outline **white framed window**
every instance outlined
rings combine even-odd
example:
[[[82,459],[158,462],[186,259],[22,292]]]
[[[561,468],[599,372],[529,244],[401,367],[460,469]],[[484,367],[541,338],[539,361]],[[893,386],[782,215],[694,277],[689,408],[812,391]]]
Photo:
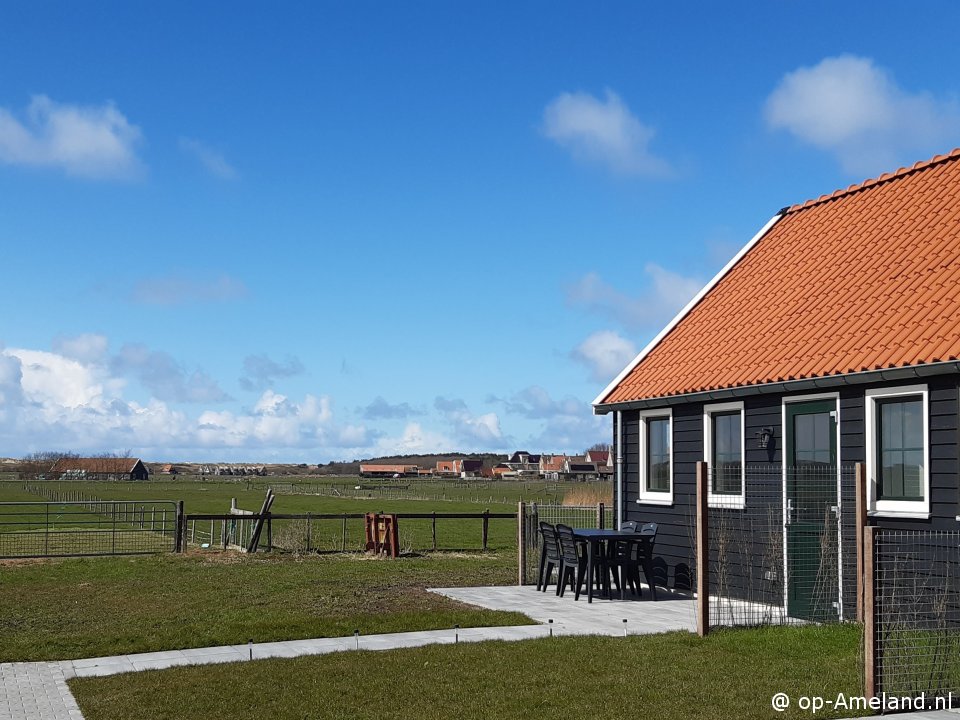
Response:
[[[673,504],[672,461],[672,410],[666,409],[643,411],[639,412],[639,438],[640,462],[638,503],[668,505]]]
[[[708,489],[708,501],[711,506],[721,508],[743,508],[745,504],[745,434],[744,407],[742,401],[704,406],[703,424],[704,440],[704,459],[710,466],[710,481]]]
[[[872,514],[908,518],[928,518],[930,513],[929,458],[929,421],[928,392],[926,384],[868,390],[865,394],[866,455],[868,507]]]

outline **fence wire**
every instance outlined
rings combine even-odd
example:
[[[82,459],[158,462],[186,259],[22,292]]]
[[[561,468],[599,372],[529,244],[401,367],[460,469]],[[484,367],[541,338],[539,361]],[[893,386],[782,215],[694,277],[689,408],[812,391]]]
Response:
[[[931,698],[955,696],[954,705],[960,704],[960,531],[892,530],[879,528],[875,531],[874,554],[874,597],[875,627],[874,648],[879,691],[892,695],[917,697],[922,693]]]
[[[856,567],[853,506],[854,466],[842,468],[838,476],[836,465],[812,464],[788,468],[777,465],[720,466],[709,469],[709,622],[711,626],[748,626],[838,622],[855,610]]]
[[[80,502],[0,502],[0,558],[57,557],[95,555],[146,554],[174,551],[176,539],[176,504],[168,501],[147,501],[137,502],[96,500]]]

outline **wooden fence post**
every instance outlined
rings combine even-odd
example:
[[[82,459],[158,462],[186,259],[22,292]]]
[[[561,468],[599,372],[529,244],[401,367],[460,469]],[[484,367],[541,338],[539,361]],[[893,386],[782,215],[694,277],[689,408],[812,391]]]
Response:
[[[488,547],[488,540],[489,518],[489,509],[485,509],[482,522],[482,548],[485,552]]]
[[[518,522],[518,585],[523,586],[526,584],[526,507],[525,502],[521,500],[518,504],[517,520]]]
[[[858,623],[862,623],[864,619],[863,607],[864,603],[864,531],[867,519],[865,467],[863,463],[855,463],[855,531],[856,553],[856,618]]]
[[[436,513],[434,510],[432,513],[432,547],[433,551],[437,551],[437,532],[436,517]]]
[[[175,534],[175,553],[181,553],[184,551],[184,543],[183,541],[185,532],[184,509],[184,501],[178,500],[176,506],[176,511],[174,528]]]
[[[597,504],[596,515],[596,525],[597,529],[604,529],[604,504],[601,502]]]
[[[700,637],[706,636],[709,631],[709,527],[708,504],[708,463],[700,461],[696,465],[696,572],[697,594],[697,632]]]
[[[864,691],[867,698],[877,697],[880,688],[876,675],[877,665],[875,653],[876,646],[875,595],[875,527],[864,527],[863,532],[863,627],[864,649]]]

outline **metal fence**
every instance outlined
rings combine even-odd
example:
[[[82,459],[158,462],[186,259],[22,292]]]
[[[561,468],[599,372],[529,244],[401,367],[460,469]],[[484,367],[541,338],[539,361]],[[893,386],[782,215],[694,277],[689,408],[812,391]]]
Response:
[[[932,703],[938,698],[950,698],[952,692],[954,706],[960,705],[960,531],[898,530],[875,528],[873,532],[873,623],[867,622],[868,634],[867,642],[872,643],[875,678],[874,692],[915,698],[923,695]]]
[[[59,557],[93,555],[123,555],[171,552],[175,549],[177,520],[176,504],[169,501],[111,501],[98,500],[77,502],[0,502],[0,558]]]
[[[525,506],[520,528],[519,550],[520,566],[520,584],[535,583],[539,561],[541,537],[539,531],[539,523],[564,524],[574,528],[613,528],[614,518],[613,508],[602,504],[587,506],[576,506],[532,503]]]
[[[709,626],[745,626],[836,622],[854,617],[856,611],[855,466],[841,467],[839,474],[835,465],[811,463],[803,466],[756,465],[708,468],[708,548]]]

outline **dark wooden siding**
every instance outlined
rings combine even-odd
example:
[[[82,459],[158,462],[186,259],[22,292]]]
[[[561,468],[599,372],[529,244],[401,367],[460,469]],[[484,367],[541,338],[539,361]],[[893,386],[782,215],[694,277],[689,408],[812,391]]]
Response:
[[[927,520],[897,520],[879,517],[871,519],[872,523],[886,528],[958,530],[957,516],[960,511],[960,468],[958,408],[960,377],[948,374],[921,380],[846,386],[839,390],[840,422],[840,463],[845,466],[865,461],[865,390],[926,383],[929,393],[931,518]],[[693,524],[696,462],[703,459],[703,404],[699,402],[673,406],[673,505],[662,506],[637,503],[639,483],[639,414],[635,411],[623,411],[624,467],[624,519],[659,523],[659,529],[655,554],[666,572],[670,587],[685,579],[684,568],[692,566]],[[781,464],[783,443],[782,412],[783,393],[744,397],[746,460],[749,465]],[[849,549],[852,538],[853,486],[845,478],[841,492],[843,543]],[[774,429],[773,441],[767,449],[759,448],[757,439],[761,428]],[[846,549],[843,565],[845,576],[851,572],[855,560]],[[852,610],[852,593],[845,592],[845,610]]]

